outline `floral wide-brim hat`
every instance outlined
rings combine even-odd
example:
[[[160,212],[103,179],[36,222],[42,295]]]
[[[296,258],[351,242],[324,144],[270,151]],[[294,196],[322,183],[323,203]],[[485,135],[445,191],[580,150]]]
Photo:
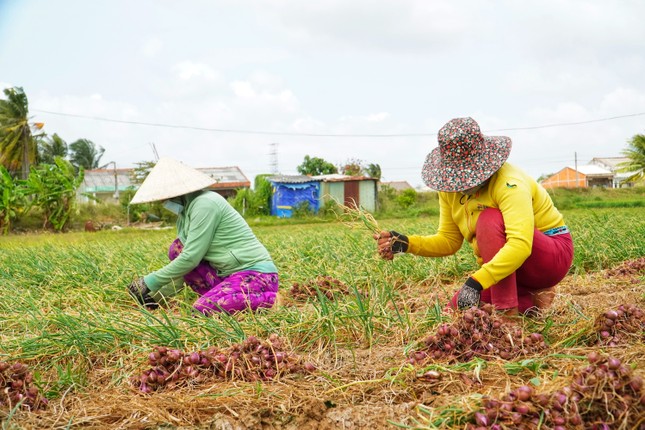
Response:
[[[489,178],[505,163],[509,156],[512,144],[511,138],[503,136],[487,136],[483,135],[477,122],[471,118],[453,118],[441,128],[438,134],[438,140],[439,146],[429,153],[422,168],[422,178],[427,186],[437,191],[454,192],[463,191],[481,184]]]

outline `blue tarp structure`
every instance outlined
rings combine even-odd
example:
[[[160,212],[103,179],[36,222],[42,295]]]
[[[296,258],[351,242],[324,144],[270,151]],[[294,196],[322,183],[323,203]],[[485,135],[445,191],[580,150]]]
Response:
[[[273,191],[271,205],[271,215],[284,218],[288,218],[292,216],[295,209],[302,205],[308,204],[309,209],[317,214],[319,207],[319,202],[320,182],[293,183],[277,182],[271,181],[273,185]]]

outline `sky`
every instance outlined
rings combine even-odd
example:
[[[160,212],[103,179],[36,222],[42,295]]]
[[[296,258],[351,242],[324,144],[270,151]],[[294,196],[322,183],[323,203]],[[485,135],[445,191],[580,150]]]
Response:
[[[268,173],[295,174],[306,154],[339,165],[351,160],[381,165],[383,181],[405,181],[422,188],[421,170],[427,154],[438,145],[436,133],[451,118],[473,117],[485,134],[510,136],[514,144],[509,160],[535,178],[572,166],[586,164],[594,157],[619,157],[633,135],[645,133],[645,2],[638,0],[529,0],[525,1],[453,0],[187,0],[183,1],[153,0],[0,0],[0,88],[22,87],[27,95],[32,122],[43,122],[47,135],[59,134],[68,144],[82,137],[105,149],[101,164],[113,162],[119,168],[134,167],[137,163],[167,156],[194,167],[239,167],[252,183],[256,175]]]

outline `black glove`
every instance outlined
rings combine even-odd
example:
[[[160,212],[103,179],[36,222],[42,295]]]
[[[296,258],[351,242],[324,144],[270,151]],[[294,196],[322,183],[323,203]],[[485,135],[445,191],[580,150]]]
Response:
[[[392,242],[391,249],[394,254],[401,253],[406,253],[409,244],[408,237],[395,231],[390,231],[392,238]]]
[[[150,295],[150,291],[151,292],[145,283],[144,279],[141,277],[132,282],[128,287],[128,291],[131,296],[140,304],[150,310],[158,309],[159,305]]]
[[[466,309],[474,306],[478,306],[480,302],[480,295],[483,288],[480,283],[470,276],[463,285],[458,293],[457,298],[457,304],[459,309]]]

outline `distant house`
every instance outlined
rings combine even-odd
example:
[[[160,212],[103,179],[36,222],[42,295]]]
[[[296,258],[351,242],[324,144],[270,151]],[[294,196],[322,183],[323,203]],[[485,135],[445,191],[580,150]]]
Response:
[[[588,164],[589,165],[578,166],[578,168],[570,167],[566,167],[558,172],[542,181],[541,183],[543,187],[548,189],[557,188],[576,188],[599,187],[613,187],[614,173],[606,169],[596,165]]]
[[[634,186],[634,183],[625,183],[625,180],[631,176],[633,172],[617,172],[621,168],[621,164],[629,161],[630,159],[626,157],[598,157],[592,159],[589,164],[592,164],[608,170],[614,173],[613,184],[612,188],[629,187]]]
[[[380,187],[389,187],[396,191],[403,191],[409,189],[415,189],[406,181],[393,181],[389,182],[382,182],[380,183]]]
[[[362,208],[369,212],[374,212],[377,207],[377,179],[363,176],[349,176],[338,174],[324,175],[316,176],[312,177],[321,181],[321,188],[320,193],[322,206],[329,201],[333,201],[349,207],[353,206]]]
[[[88,202],[94,199],[102,201],[118,202],[119,196],[123,191],[130,190],[137,190],[139,185],[132,182],[133,168],[124,168],[120,169],[98,169],[86,170],[84,180],[77,192],[77,198],[79,202]],[[238,189],[250,189],[250,182],[238,167],[218,167],[196,168],[214,178],[214,183],[209,189],[218,193],[227,198],[235,195]]]
[[[237,191],[241,189],[248,189],[251,187],[251,183],[237,166],[232,166],[230,167],[220,167],[198,168],[196,169],[199,170],[215,179],[216,181],[209,189],[214,191],[226,198],[228,198],[236,195]]]
[[[92,200],[89,196],[101,201],[105,201],[118,202],[120,193],[129,189],[138,187],[133,184],[131,177],[133,169],[129,168],[113,169],[101,169],[84,170],[84,180],[77,191],[77,201],[84,203]]]
[[[267,178],[272,184],[273,189],[271,214],[280,217],[291,217],[294,211],[299,205],[307,204],[312,211],[316,212],[330,200],[346,206],[359,206],[368,211],[372,212],[376,210],[377,194],[376,186],[377,180],[373,178],[358,176],[351,176],[336,174],[312,176],[296,175],[279,175]]]

